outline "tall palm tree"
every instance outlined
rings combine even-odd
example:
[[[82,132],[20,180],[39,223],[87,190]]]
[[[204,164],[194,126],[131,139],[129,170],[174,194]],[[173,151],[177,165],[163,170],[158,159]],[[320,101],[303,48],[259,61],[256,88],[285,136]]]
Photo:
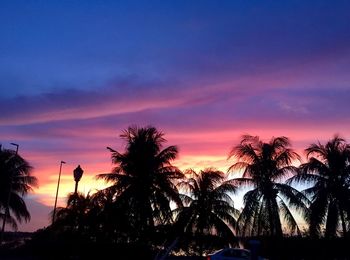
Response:
[[[32,190],[37,184],[37,179],[33,176],[31,176],[31,172],[32,168],[29,163],[14,151],[5,149],[6,150],[0,150],[0,213],[1,211],[0,217],[2,221],[5,216],[6,209],[8,204],[9,208],[9,215],[6,216],[6,220],[8,224],[11,224],[14,229],[17,229],[17,222],[30,221],[30,214],[22,197]]]
[[[135,126],[130,127],[121,134],[121,138],[126,141],[126,149],[123,154],[110,148],[112,155],[112,161],[116,166],[111,173],[103,174],[96,176],[113,184],[108,189],[115,193],[115,203],[117,203],[119,208],[123,208],[126,214],[129,218],[129,224],[133,227],[133,231],[136,239],[141,239],[158,224],[164,224],[172,221],[172,216],[170,202],[173,201],[180,205],[181,201],[179,197],[178,191],[173,181],[184,177],[180,170],[171,164],[178,154],[178,150],[176,146],[169,146],[163,149],[163,144],[165,143],[164,134],[153,127],[140,128]]]
[[[233,201],[229,195],[230,193],[234,193],[236,191],[236,187],[231,183],[226,181],[225,174],[222,172],[212,168],[208,168],[198,173],[191,170],[187,171],[186,175],[192,176],[179,183],[179,187],[186,193],[181,195],[184,202],[184,206],[176,209],[174,211],[177,216],[177,225],[182,229],[184,233],[189,233],[198,238],[208,235],[212,235],[223,238],[231,245],[236,243],[234,229],[236,225],[236,221],[234,216],[238,216],[238,212],[234,207]],[[201,243],[199,253],[202,254],[203,248]]]
[[[299,155],[290,148],[290,140],[286,137],[274,137],[267,143],[263,142],[256,136],[244,135],[240,144],[233,148],[229,154],[229,158],[233,157],[239,160],[229,168],[229,171],[239,170],[243,170],[243,177],[231,180],[236,185],[254,188],[244,195],[244,207],[238,219],[238,224],[241,234],[282,236],[282,229],[281,216],[283,216],[285,221],[291,232],[300,232],[297,222],[292,213],[291,208],[305,212],[307,200],[305,196],[297,190],[287,184],[279,182],[290,174],[296,172],[296,167],[292,166],[293,160],[299,160]]]
[[[311,197],[310,213],[307,219],[309,223],[310,234],[313,236],[319,236],[321,233],[321,228],[325,225],[325,236],[330,237],[335,236],[340,225],[341,225],[344,236],[347,232],[347,224],[349,224],[350,212],[350,145],[346,143],[344,139],[336,135],[324,145],[319,142],[310,145],[305,151],[309,161],[300,166],[300,173],[292,178],[290,182],[299,182],[311,184],[313,186],[304,190],[305,194]]]

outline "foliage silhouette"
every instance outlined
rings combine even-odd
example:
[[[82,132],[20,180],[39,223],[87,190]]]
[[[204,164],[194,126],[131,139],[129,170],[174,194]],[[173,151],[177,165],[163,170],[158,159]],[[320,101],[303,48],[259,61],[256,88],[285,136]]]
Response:
[[[237,245],[237,241],[233,230],[236,225],[236,220],[233,216],[238,216],[239,211],[235,209],[233,201],[228,193],[234,193],[237,189],[231,182],[227,182],[224,173],[213,168],[209,168],[197,173],[192,170],[188,170],[185,175],[190,176],[179,183],[179,188],[184,190],[185,194],[181,194],[184,206],[174,210],[176,217],[177,228],[183,231],[188,237],[192,237],[197,240],[197,252],[202,256],[206,237],[210,237],[211,244],[214,238],[216,241],[220,239],[225,241],[221,246]]]
[[[340,224],[342,228],[343,235],[347,234],[347,226],[349,225],[350,213],[350,145],[345,142],[345,140],[336,135],[324,145],[318,142],[311,145],[305,150],[308,158],[308,162],[301,165],[299,174],[290,179],[289,182],[299,182],[313,184],[303,192],[311,198],[310,213],[307,218],[310,234],[312,236],[320,236],[322,227],[325,226],[325,231],[324,235],[327,237],[335,237]]]
[[[267,143],[261,141],[259,137],[244,135],[240,143],[231,150],[229,157],[237,159],[228,171],[243,170],[242,177],[228,180],[224,173],[213,168],[208,168],[197,173],[189,169],[184,174],[171,164],[178,154],[177,146],[163,147],[165,141],[164,134],[153,127],[140,128],[133,126],[122,132],[121,137],[126,143],[124,153],[108,148],[112,153],[112,161],[115,165],[111,173],[97,175],[112,185],[93,194],[69,194],[66,208],[58,208],[56,222],[42,234],[49,237],[51,242],[66,248],[70,258],[74,253],[88,258],[90,254],[84,251],[84,247],[109,250],[127,248],[137,248],[149,256],[163,257],[170,252],[200,255],[227,246],[236,246],[239,238],[242,243],[248,245],[250,239],[258,239],[262,242],[262,251],[273,258],[283,255],[283,259],[289,259],[285,252],[272,250],[272,244],[283,239],[285,248],[297,245],[304,241],[314,248],[323,243],[315,239],[321,232],[321,227],[326,226],[325,236],[333,243],[340,225],[344,234],[348,233],[350,212],[350,147],[344,140],[336,136],[325,145],[315,144],[306,149],[309,161],[298,168],[292,165],[301,157],[291,149],[288,137],[274,137]],[[241,213],[235,209],[231,196],[241,187],[252,187],[244,196],[244,206]],[[310,232],[314,237],[302,237],[293,212],[302,213],[310,227]],[[307,183],[312,186],[301,193],[290,185],[294,183]],[[300,235],[297,237],[282,237],[284,224],[289,230],[288,235]],[[69,244],[75,242],[81,249],[71,248]],[[290,259],[299,255],[295,254]]]
[[[0,149],[0,212],[1,210],[0,218],[2,223],[7,206],[9,195],[10,193],[9,208],[9,214],[6,219],[6,222],[12,226],[12,228],[17,229],[18,222],[26,221],[26,222],[30,220],[30,214],[22,197],[33,189],[33,188],[37,186],[37,179],[31,175],[32,168],[29,163],[14,151],[5,149],[4,150]]]
[[[121,134],[121,138],[126,142],[126,151],[123,153],[110,149],[112,153],[112,161],[116,166],[111,173],[103,174],[97,176],[113,184],[105,190],[114,194],[114,208],[119,210],[128,221],[129,235],[129,239],[146,241],[150,234],[155,231],[155,226],[173,222],[170,203],[172,201],[181,206],[181,202],[178,191],[173,181],[177,180],[183,177],[182,172],[176,167],[171,165],[171,161],[175,159],[178,153],[177,146],[169,146],[163,149],[163,144],[165,143],[164,134],[153,127],[140,128],[135,126],[130,127]]]
[[[90,227],[90,223],[88,221],[92,205],[93,205],[90,194],[84,195],[80,193],[70,193],[67,199],[67,203],[66,207],[61,207],[57,208],[56,219],[55,223],[53,223],[53,227],[56,229],[75,231],[79,231],[82,235],[86,229]]]
[[[244,135],[240,144],[234,147],[229,154],[229,158],[233,157],[239,160],[229,168],[229,171],[239,170],[243,170],[243,176],[240,178],[236,178],[230,181],[235,185],[242,187],[246,186],[254,188],[244,195],[244,207],[238,219],[238,226],[240,234],[253,236],[258,235],[282,236],[282,226],[280,214],[284,217],[284,220],[292,232],[300,233],[300,230],[290,208],[293,208],[300,211],[305,215],[307,211],[306,207],[308,200],[301,192],[286,184],[279,182],[288,175],[297,171],[297,168],[292,165],[293,160],[299,160],[299,155],[290,148],[290,143],[287,137],[279,137],[273,138],[267,143],[262,142],[257,136]]]

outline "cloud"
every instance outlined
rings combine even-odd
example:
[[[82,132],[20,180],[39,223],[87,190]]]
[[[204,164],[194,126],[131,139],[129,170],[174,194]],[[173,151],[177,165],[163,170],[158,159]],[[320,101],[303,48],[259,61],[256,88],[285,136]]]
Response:
[[[156,95],[150,90],[137,89],[134,93],[131,89],[121,87],[117,87],[113,89],[102,89],[99,91],[88,91],[68,90],[50,93],[32,97],[28,96],[27,97],[21,96],[11,99],[1,100],[1,108],[3,112],[0,121],[1,124],[10,124],[12,125],[25,124],[74,119],[94,118],[95,117],[139,111],[144,109],[171,106],[180,102],[176,98],[164,100],[164,97]]]

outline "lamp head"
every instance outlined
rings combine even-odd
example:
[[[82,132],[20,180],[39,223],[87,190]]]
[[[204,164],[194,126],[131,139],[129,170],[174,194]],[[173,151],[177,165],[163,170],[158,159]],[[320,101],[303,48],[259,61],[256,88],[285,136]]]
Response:
[[[82,176],[84,171],[82,169],[79,164],[78,167],[75,169],[74,169],[73,173],[75,182],[79,182]]]
[[[10,143],[11,145],[16,146],[16,155],[18,152],[19,145],[15,143]]]

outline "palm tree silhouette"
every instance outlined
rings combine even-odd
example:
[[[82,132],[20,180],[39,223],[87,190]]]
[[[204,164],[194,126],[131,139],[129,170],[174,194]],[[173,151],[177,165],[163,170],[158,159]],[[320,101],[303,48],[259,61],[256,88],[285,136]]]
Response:
[[[153,231],[156,225],[168,223],[172,221],[172,214],[170,204],[171,200],[181,206],[181,201],[179,197],[178,191],[173,181],[184,177],[179,169],[171,165],[171,161],[175,159],[178,153],[177,146],[170,146],[162,149],[165,141],[164,134],[153,127],[140,128],[135,126],[130,127],[121,134],[121,138],[127,142],[125,153],[121,153],[110,148],[112,155],[112,161],[116,166],[111,173],[97,175],[97,177],[112,183],[107,189],[115,193],[115,203],[122,209],[128,218],[131,229],[129,232],[135,234],[135,239],[144,240],[146,235]]]
[[[56,219],[55,223],[53,223],[53,227],[57,229],[74,231],[78,231],[82,234],[89,227],[91,223],[88,223],[88,217],[93,204],[92,201],[92,196],[89,194],[85,195],[81,193],[77,192],[77,193],[73,192],[68,195],[67,199],[67,203],[66,207],[61,207],[57,208]]]
[[[319,142],[312,144],[305,150],[308,158],[308,162],[301,165],[299,174],[291,178],[290,182],[299,182],[313,184],[313,186],[304,190],[305,194],[311,197],[310,213],[307,219],[311,236],[319,236],[321,233],[321,228],[325,225],[325,237],[332,237],[336,235],[339,225],[341,224],[344,237],[347,232],[347,221],[350,216],[350,145],[346,143],[344,139],[336,135],[324,145]]]
[[[89,213],[89,225],[93,236],[99,241],[120,242],[124,242],[128,240],[130,236],[130,231],[133,229],[130,225],[129,219],[125,212],[125,208],[122,207],[126,205],[121,205],[115,202],[115,195],[112,189],[104,189],[94,193],[91,197],[91,202]]]
[[[234,229],[236,222],[234,216],[238,216],[238,211],[234,208],[233,201],[228,193],[234,193],[237,189],[232,183],[225,181],[225,173],[212,168],[208,168],[198,173],[192,170],[187,170],[186,175],[192,176],[179,183],[179,188],[184,190],[185,194],[181,195],[184,202],[184,206],[173,210],[177,217],[176,222],[178,227],[182,229],[184,233],[192,234],[200,243],[199,254],[203,254],[203,243],[200,242],[201,237],[213,235],[223,238],[228,242],[227,245],[232,245],[237,242],[234,233]]]
[[[233,148],[229,154],[229,158],[233,157],[239,160],[229,168],[229,171],[239,170],[243,170],[243,177],[231,180],[236,185],[254,188],[244,195],[244,207],[238,219],[238,225],[240,233],[244,235],[263,235],[282,236],[282,227],[280,215],[282,215],[291,232],[300,232],[298,225],[290,209],[291,207],[306,214],[306,208],[307,198],[300,192],[287,184],[278,182],[291,173],[296,172],[296,167],[292,166],[292,160],[299,160],[299,155],[290,148],[290,143],[287,137],[279,137],[273,138],[267,143],[262,142],[257,136],[244,135],[240,144]]]
[[[31,172],[32,168],[29,163],[14,151],[5,149],[0,151],[0,206],[1,212],[0,217],[2,221],[4,218],[8,202],[9,208],[9,214],[6,218],[6,222],[11,225],[15,229],[17,229],[17,222],[30,221],[30,214],[22,197],[32,190],[37,184],[37,179],[33,176],[31,176]]]
[[[77,234],[81,237],[85,237],[94,241],[105,242],[117,242],[116,238],[121,238],[122,234],[121,231],[129,225],[125,218],[123,223],[120,221],[121,215],[119,211],[115,209],[115,203],[113,203],[113,194],[111,194],[109,190],[101,190],[91,194],[89,193],[85,195],[79,192],[75,193],[74,191],[67,196],[67,203],[65,207],[58,207],[57,212],[56,221],[52,224],[51,228],[58,233],[65,232]]]

